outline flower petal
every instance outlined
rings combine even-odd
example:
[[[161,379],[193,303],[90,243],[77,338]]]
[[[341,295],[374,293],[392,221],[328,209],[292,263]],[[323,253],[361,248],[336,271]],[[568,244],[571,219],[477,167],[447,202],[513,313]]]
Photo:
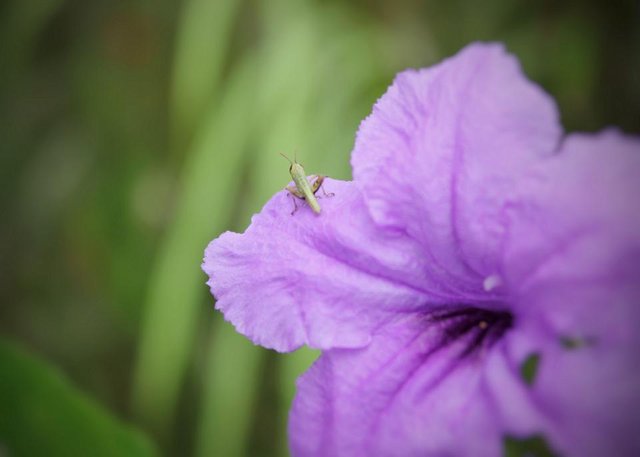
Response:
[[[612,130],[596,135],[572,135],[567,138],[560,153],[534,167],[522,182],[518,195],[513,196],[515,203],[507,203],[508,233],[505,244],[504,271],[505,285],[514,296],[514,309],[522,319],[541,320],[548,329],[558,335],[594,339],[603,344],[616,344],[634,351],[639,350],[640,300],[640,204],[638,197],[640,193],[640,138],[629,137]]]
[[[587,281],[610,276],[614,285],[618,268],[621,262],[634,270],[626,272],[640,278],[640,199],[640,138],[625,136],[613,129],[596,135],[578,134],[567,136],[558,155],[539,162],[524,176],[517,191],[506,204],[505,214],[508,221],[508,234],[505,244],[504,270],[511,287],[524,294],[528,286],[540,282],[578,280]]]
[[[441,303],[451,301],[447,288],[424,280],[425,260],[410,240],[392,231],[380,230],[372,223],[359,191],[353,183],[326,179],[325,188],[335,196],[321,199],[322,214],[316,215],[304,204],[291,216],[292,203],[286,191],[278,192],[254,218],[244,234],[226,232],[210,243],[205,252],[203,268],[210,278],[208,283],[217,301],[216,306],[237,329],[256,343],[280,351],[292,350],[304,344],[320,349],[363,346],[369,342],[371,332],[396,312],[414,309],[426,303]]]
[[[576,456],[600,456],[604,455],[631,456],[640,455],[640,438],[637,433],[637,427],[640,422],[640,339],[637,335],[640,322],[640,282],[636,279],[635,283],[619,282],[615,288],[605,282],[555,284],[553,288],[538,290],[529,297],[528,305],[546,310],[544,319],[525,318],[527,329],[521,328],[519,336],[535,342],[540,361],[536,376],[531,388],[530,398],[545,415],[545,421],[539,425],[561,455]],[[513,359],[522,361],[529,351],[514,352]]]
[[[514,295],[514,312],[529,329],[537,328],[542,354],[539,377],[531,394],[554,422],[549,424],[548,433],[563,453],[569,455],[640,455],[640,438],[635,431],[640,421],[640,334],[640,204],[640,139],[609,130],[595,135],[580,134],[568,136],[558,155],[542,161],[527,173],[512,201],[507,203],[505,213],[509,221],[503,268],[506,288]]]
[[[298,380],[298,392],[290,414],[289,431],[292,454],[296,456],[466,456],[495,456],[501,454],[506,429],[487,392],[484,377],[485,355],[476,354],[466,359],[460,359],[461,342],[442,346],[438,327],[426,325],[425,318],[414,315],[403,317],[381,330],[367,348],[356,350],[333,350],[325,352],[309,371]],[[512,373],[508,372],[501,382],[504,396],[514,403],[526,404],[522,399],[525,388]],[[530,412],[522,410],[518,416],[526,416],[530,424]]]
[[[499,244],[504,229],[500,211],[504,200],[516,184],[520,174],[543,156],[553,154],[561,134],[554,101],[538,87],[526,80],[516,59],[506,53],[501,45],[472,44],[455,56],[429,69],[403,72],[375,106],[372,114],[361,124],[352,158],[355,180],[362,189],[373,218],[380,225],[394,227],[420,242],[424,255],[430,259],[434,271],[444,280],[456,285],[460,291],[481,289],[482,280],[494,272],[498,259]]]
[[[367,348],[326,351],[298,382],[298,391],[290,415],[289,432],[292,455],[309,457],[332,456],[490,456],[503,455],[508,442],[540,441],[552,454],[569,456],[638,455],[640,440],[634,430],[639,420],[637,363],[630,358],[631,352],[620,347],[605,346],[569,350],[537,323],[519,322],[491,347],[486,347],[464,357],[460,357],[463,340],[442,346],[440,329],[425,322],[419,315],[405,315],[381,329]],[[538,363],[528,378],[523,372],[523,363],[535,353]]]

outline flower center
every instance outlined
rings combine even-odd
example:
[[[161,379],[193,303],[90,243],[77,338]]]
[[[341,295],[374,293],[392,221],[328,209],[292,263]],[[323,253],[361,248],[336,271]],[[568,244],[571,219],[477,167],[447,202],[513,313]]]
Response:
[[[460,355],[461,358],[468,356],[483,348],[488,348],[501,338],[513,325],[513,315],[509,312],[483,309],[466,306],[461,306],[454,309],[441,309],[432,312],[429,317],[430,321],[442,326],[442,346],[448,345],[456,341],[462,340],[466,343]]]

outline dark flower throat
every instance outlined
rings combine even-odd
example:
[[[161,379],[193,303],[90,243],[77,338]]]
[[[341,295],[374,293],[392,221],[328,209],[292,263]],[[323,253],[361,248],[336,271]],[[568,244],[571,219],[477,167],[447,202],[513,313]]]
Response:
[[[504,335],[513,325],[513,316],[510,312],[490,310],[467,306],[461,306],[454,309],[449,308],[433,311],[429,316],[430,321],[441,325],[443,333],[441,344],[444,346],[463,339],[466,343],[459,357],[466,357],[477,352],[481,349],[490,347]]]

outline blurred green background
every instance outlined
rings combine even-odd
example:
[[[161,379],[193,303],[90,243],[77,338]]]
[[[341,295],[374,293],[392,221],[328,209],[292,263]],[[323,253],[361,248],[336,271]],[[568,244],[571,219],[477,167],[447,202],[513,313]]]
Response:
[[[519,56],[528,75],[557,98],[567,130],[597,130],[614,123],[628,132],[640,132],[640,7],[638,2],[463,1],[143,0],[4,0],[0,8],[0,455],[82,456],[87,455],[286,456],[286,418],[296,378],[318,355],[310,350],[284,355],[257,348],[235,333],[214,309],[200,265],[205,244],[224,230],[243,230],[265,201],[289,181],[287,164],[277,153],[295,151],[307,170],[350,179],[349,156],[357,126],[400,69],[433,64],[474,40],[500,40]]]

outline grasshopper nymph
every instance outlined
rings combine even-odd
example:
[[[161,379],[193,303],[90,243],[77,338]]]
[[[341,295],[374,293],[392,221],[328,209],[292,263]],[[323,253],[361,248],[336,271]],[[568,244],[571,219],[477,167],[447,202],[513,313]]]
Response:
[[[303,168],[294,157],[294,161],[291,161],[288,157],[281,153],[279,153],[290,162],[289,172],[296,186],[287,186],[286,189],[292,196],[306,201],[316,214],[320,214],[321,209],[315,195],[317,191],[321,188],[325,178],[325,176],[319,175],[314,176],[315,180],[310,184]],[[294,209],[291,214],[293,215],[297,209],[295,198],[293,199]],[[323,195],[330,196],[334,194],[327,194],[323,187],[322,189]]]

